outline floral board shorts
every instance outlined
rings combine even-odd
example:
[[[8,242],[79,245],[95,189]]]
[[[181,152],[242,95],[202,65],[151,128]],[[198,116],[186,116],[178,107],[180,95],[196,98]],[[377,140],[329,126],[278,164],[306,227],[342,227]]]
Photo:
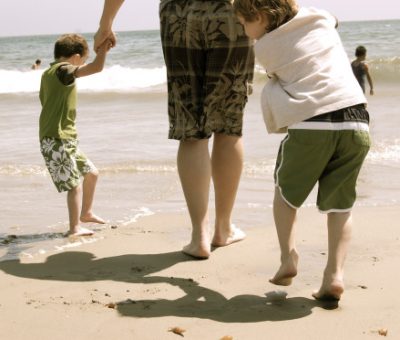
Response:
[[[252,45],[233,11],[231,0],[160,0],[160,31],[164,57],[167,69],[168,89],[169,138],[178,140],[210,138],[213,132],[236,136],[242,136],[243,111],[247,101],[249,83],[253,82],[254,56]]]
[[[41,140],[40,144],[41,152],[44,158],[47,168],[56,187],[58,192],[69,191],[80,184],[80,177],[85,175],[88,173],[96,170],[96,168],[92,162],[79,150],[77,140],[69,140],[50,137],[46,137]]]

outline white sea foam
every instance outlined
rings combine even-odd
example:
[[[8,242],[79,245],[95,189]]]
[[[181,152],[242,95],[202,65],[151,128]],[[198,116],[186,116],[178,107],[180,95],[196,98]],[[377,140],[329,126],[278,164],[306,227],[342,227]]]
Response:
[[[398,165],[400,162],[400,139],[397,139],[389,141],[381,141],[374,145],[373,150],[372,148],[367,156],[367,160],[373,163],[379,164]]]
[[[106,68],[102,72],[86,77],[77,80],[79,91],[88,92],[131,92],[166,91],[166,70],[165,66],[161,66],[152,68],[136,68],[124,67],[117,64]],[[40,88],[40,81],[43,70],[30,71],[10,70],[0,69],[0,94],[17,93],[31,93],[38,92]],[[397,57],[370,60],[369,63],[374,78],[384,82],[391,82],[399,79],[400,73],[400,58]],[[264,69],[256,64],[254,83],[262,83],[266,81],[266,73]]]
[[[149,68],[129,68],[115,65],[105,69],[100,73],[88,77],[82,78],[77,80],[77,85],[80,91],[101,92],[124,91],[140,92],[144,90],[149,91],[152,87],[156,87],[166,83],[166,72],[165,67]],[[31,71],[5,70],[0,70],[0,94],[13,93],[25,93],[38,92],[40,89],[40,81],[43,70]]]

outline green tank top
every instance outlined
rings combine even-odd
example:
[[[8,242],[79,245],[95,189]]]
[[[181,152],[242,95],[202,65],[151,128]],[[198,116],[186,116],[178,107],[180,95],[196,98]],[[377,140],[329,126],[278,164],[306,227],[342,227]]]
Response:
[[[73,73],[77,67],[65,62],[53,62],[47,70],[43,74],[41,80],[40,93],[39,95],[42,107],[39,122],[39,137],[41,141],[45,137],[51,137],[63,139],[76,139],[77,135],[75,123],[76,117],[76,96],[77,98],[75,79]],[[60,73],[59,68],[65,65],[67,70],[70,74],[70,81],[69,85],[65,85],[60,79]]]

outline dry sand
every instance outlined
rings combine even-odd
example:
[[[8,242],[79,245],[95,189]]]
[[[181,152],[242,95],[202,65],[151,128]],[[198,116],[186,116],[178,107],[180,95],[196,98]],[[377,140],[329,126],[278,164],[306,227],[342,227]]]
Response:
[[[262,339],[304,339],[309,340],[352,339],[377,339],[386,337],[379,330],[387,330],[387,338],[400,339],[400,297],[398,293],[400,262],[400,207],[359,207],[354,210],[354,226],[353,239],[346,265],[345,292],[338,305],[318,302],[311,297],[311,291],[319,287],[326,258],[326,229],[323,224],[325,216],[310,208],[300,210],[298,225],[299,274],[291,287],[277,287],[267,281],[277,268],[279,259],[278,244],[271,216],[260,226],[244,226],[248,236],[245,241],[215,250],[209,260],[197,261],[179,251],[188,239],[190,231],[187,214],[159,214],[141,219],[132,226],[100,231],[102,239],[73,249],[10,261],[0,262],[0,339],[139,339],[181,339],[180,335],[168,331],[175,326],[181,328],[185,339],[217,340],[226,336],[235,340]],[[0,255],[4,255],[7,247],[1,247]]]

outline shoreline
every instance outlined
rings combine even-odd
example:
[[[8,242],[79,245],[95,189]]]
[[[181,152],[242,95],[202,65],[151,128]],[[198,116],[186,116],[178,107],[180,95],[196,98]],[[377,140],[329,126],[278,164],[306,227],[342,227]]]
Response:
[[[162,213],[142,218],[129,227],[108,228],[101,232],[104,237],[93,243],[88,242],[70,250],[39,254],[36,258],[0,262],[0,338],[33,339],[51,338],[56,339],[107,339],[117,334],[120,339],[176,339],[177,335],[167,330],[176,327],[185,329],[184,337],[188,339],[220,339],[224,336],[231,336],[235,339],[362,339],[377,338],[379,330],[388,329],[388,336],[395,338],[400,335],[400,296],[396,294],[397,282],[389,273],[398,270],[400,263],[399,205],[383,207],[354,207],[353,238],[345,268],[345,292],[338,306],[322,304],[311,298],[311,291],[319,287],[326,258],[326,230],[323,215],[316,210],[304,208],[299,210],[297,239],[300,256],[299,273],[291,287],[281,287],[270,284],[267,279],[276,271],[279,261],[279,249],[271,214],[261,224],[243,228],[248,237],[242,242],[214,250],[209,260],[200,261],[184,255],[180,250],[190,236],[189,217],[183,213]]]

